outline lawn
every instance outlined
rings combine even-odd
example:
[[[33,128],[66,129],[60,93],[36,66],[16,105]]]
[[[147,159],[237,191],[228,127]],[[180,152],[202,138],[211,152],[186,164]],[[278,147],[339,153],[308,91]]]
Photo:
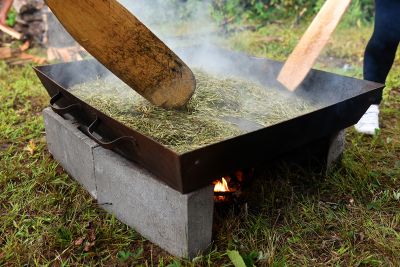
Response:
[[[228,211],[216,215],[218,227],[215,231],[214,242],[209,251],[191,261],[174,258],[102,210],[81,187],[68,176],[47,151],[41,110],[47,106],[49,99],[30,66],[10,68],[4,62],[0,63],[0,266],[44,265],[67,266],[95,265],[150,266],[232,266],[226,250],[238,250],[242,257],[258,266],[320,265],[325,266],[398,266],[400,261],[400,62],[399,56],[389,78],[381,110],[382,128],[376,137],[364,137],[350,128],[346,136],[347,144],[342,163],[327,173],[308,168],[280,163],[272,170],[264,170],[256,182],[253,197],[249,200],[250,212],[241,211],[238,215]],[[371,26],[354,27],[340,27],[320,58],[316,67],[350,76],[361,77],[363,50],[371,32]],[[248,52],[255,55],[283,60],[290,52],[305,26],[293,27],[289,24],[271,24],[253,31],[245,30],[230,33],[229,45],[235,49]]]

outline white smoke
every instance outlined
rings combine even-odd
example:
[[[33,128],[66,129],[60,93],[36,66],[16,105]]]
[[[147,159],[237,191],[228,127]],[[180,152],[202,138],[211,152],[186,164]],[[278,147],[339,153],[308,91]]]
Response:
[[[216,27],[211,15],[211,2],[207,0],[206,1],[192,0],[187,1],[177,0],[118,0],[123,5],[161,39],[172,48],[177,48],[184,42],[190,41],[192,44],[208,42],[212,32]],[[205,41],[203,37],[207,38]]]
[[[142,22],[170,48],[192,68],[199,68],[218,73],[231,73],[233,68],[238,67],[233,65],[231,61],[216,48],[222,43],[226,43],[226,38],[212,16],[212,4],[210,0],[201,1],[197,0],[118,0],[123,5]]]

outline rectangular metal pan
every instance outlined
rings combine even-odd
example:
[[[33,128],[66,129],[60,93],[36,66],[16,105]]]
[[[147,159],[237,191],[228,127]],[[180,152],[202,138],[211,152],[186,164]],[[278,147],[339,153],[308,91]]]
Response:
[[[182,193],[188,193],[208,185],[221,176],[240,168],[251,167],[261,162],[277,158],[290,151],[318,139],[323,138],[355,124],[361,117],[372,103],[380,99],[383,85],[372,82],[341,76],[321,71],[313,70],[308,76],[296,93],[314,99],[327,99],[323,108],[262,129],[256,129],[240,136],[216,143],[182,154],[177,153],[148,137],[133,129],[129,128],[82,101],[69,92],[69,88],[75,84],[89,81],[108,74],[108,70],[101,66],[94,60],[43,66],[34,68],[38,76],[52,99],[51,104],[55,111],[66,118],[71,116],[79,122],[81,130],[105,148],[112,149],[126,158],[136,162],[150,171],[159,179]],[[242,54],[226,51],[226,59],[237,65],[237,69],[232,73],[244,77],[249,76],[268,86],[280,86],[272,77],[276,77],[283,63],[265,59],[255,58]],[[195,55],[196,48],[187,55]],[[77,76],[76,72],[77,67],[81,70]],[[248,67],[241,69],[242,64]]]

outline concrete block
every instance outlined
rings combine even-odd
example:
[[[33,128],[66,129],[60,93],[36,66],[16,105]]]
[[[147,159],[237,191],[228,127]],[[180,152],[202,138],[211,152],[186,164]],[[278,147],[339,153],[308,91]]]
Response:
[[[110,150],[103,149],[79,130],[76,124],[70,120],[66,120],[49,109],[45,109],[43,113],[45,124],[47,142],[49,151],[65,170],[88,190],[94,198],[97,198],[101,206],[148,239],[175,256],[193,258],[209,246],[212,239],[213,211],[214,211],[213,186],[206,187],[189,194],[181,194],[160,181],[147,171]],[[317,142],[314,146],[320,150],[326,158],[329,166],[339,159],[344,149],[345,132],[341,131],[322,142]]]
[[[340,159],[343,154],[345,147],[345,130],[343,130],[333,135],[330,140],[329,145],[327,156],[327,167],[328,169],[334,165]]]
[[[147,171],[111,151],[100,148],[94,150],[95,171],[98,193],[98,200],[104,208],[113,214],[123,222],[132,227],[148,239],[170,253],[179,257],[190,258],[194,257],[210,245],[212,237],[213,207],[213,186],[205,188],[189,194],[182,194],[156,179]]]
[[[120,220],[133,228],[145,237],[175,256],[191,258],[207,248],[211,242],[212,234],[213,211],[214,207],[212,186],[184,195],[156,179],[149,172],[109,150],[103,149],[79,130],[73,121],[64,119],[49,109],[45,109],[43,113],[45,124],[47,142],[49,151],[54,157],[73,178],[83,185],[100,204],[100,206],[116,216]]]
[[[43,113],[47,142],[49,151],[53,156],[70,175],[76,179],[96,200],[97,198],[96,181],[95,180],[93,156],[93,149],[98,146],[97,144],[79,130],[76,124],[68,120],[64,119],[49,108],[48,108],[43,111]]]

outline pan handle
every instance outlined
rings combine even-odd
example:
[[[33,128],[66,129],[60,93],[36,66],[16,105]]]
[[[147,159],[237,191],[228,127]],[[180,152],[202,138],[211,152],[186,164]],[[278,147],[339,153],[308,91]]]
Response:
[[[51,98],[50,102],[50,106],[52,110],[58,114],[64,114],[69,112],[75,109],[79,109],[82,107],[78,104],[73,104],[66,107],[61,107],[63,108],[57,107],[54,104],[63,97],[62,93],[60,92],[59,92]]]
[[[116,139],[110,142],[104,142],[99,139],[95,137],[93,133],[95,128],[101,123],[101,121],[96,115],[96,118],[92,124],[88,127],[78,127],[82,130],[92,139],[102,147],[106,149],[113,149],[117,143],[124,141],[128,141],[132,142],[137,147],[137,143],[135,138],[131,136],[123,136]]]

